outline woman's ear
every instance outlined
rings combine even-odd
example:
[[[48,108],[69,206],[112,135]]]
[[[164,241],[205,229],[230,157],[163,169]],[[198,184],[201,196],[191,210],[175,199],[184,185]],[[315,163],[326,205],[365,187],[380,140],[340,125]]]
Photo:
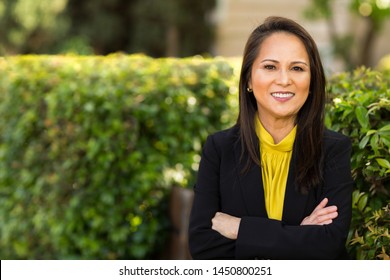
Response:
[[[253,90],[251,80],[249,80],[248,83],[247,90],[248,92],[252,92]]]

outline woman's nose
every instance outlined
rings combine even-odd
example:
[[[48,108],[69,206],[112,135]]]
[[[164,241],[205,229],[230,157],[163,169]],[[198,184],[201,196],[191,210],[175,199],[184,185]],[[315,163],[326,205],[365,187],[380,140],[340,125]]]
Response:
[[[290,74],[288,70],[280,70],[278,73],[277,79],[277,83],[280,85],[285,86],[289,85],[291,83],[291,79]]]

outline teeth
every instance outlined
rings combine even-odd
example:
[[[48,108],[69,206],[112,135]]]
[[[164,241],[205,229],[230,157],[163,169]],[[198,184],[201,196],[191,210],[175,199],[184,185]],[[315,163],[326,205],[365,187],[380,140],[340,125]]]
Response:
[[[294,96],[294,94],[292,93],[272,93],[271,95],[274,97],[282,98],[286,98]]]

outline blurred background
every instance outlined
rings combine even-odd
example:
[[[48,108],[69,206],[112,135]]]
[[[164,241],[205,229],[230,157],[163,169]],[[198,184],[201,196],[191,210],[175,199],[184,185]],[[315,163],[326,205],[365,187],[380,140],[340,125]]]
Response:
[[[182,57],[197,55],[210,56],[240,56],[249,33],[268,16],[277,15],[289,17],[298,21],[313,35],[321,52],[327,71],[331,72],[349,69],[362,65],[376,67],[382,57],[390,52],[390,0],[277,0],[271,1],[259,0],[37,0],[0,0],[0,55],[27,54],[48,54],[67,53],[104,55],[113,52],[136,53],[144,53],[153,57],[163,57],[167,56]]]

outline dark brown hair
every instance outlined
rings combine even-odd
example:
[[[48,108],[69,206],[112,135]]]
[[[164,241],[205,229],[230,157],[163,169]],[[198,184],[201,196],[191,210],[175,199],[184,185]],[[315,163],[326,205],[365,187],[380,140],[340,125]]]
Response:
[[[305,103],[300,110],[296,119],[297,131],[294,147],[297,163],[295,170],[296,185],[302,193],[307,193],[307,191],[321,184],[322,180],[323,152],[323,143],[325,94],[326,81],[319,53],[316,44],[308,32],[300,25],[294,21],[283,17],[268,17],[265,21],[252,32],[246,44],[244,52],[239,84],[239,113],[237,122],[240,132],[240,136],[242,148],[241,160],[247,159],[244,172],[248,171],[252,164],[254,163],[260,166],[260,161],[258,151],[259,148],[255,131],[254,117],[257,111],[257,104],[253,93],[247,92],[248,84],[251,78],[251,72],[252,66],[260,50],[262,42],[272,34],[276,32],[286,32],[296,36],[303,42],[309,57],[311,78],[310,85],[310,93]]]

